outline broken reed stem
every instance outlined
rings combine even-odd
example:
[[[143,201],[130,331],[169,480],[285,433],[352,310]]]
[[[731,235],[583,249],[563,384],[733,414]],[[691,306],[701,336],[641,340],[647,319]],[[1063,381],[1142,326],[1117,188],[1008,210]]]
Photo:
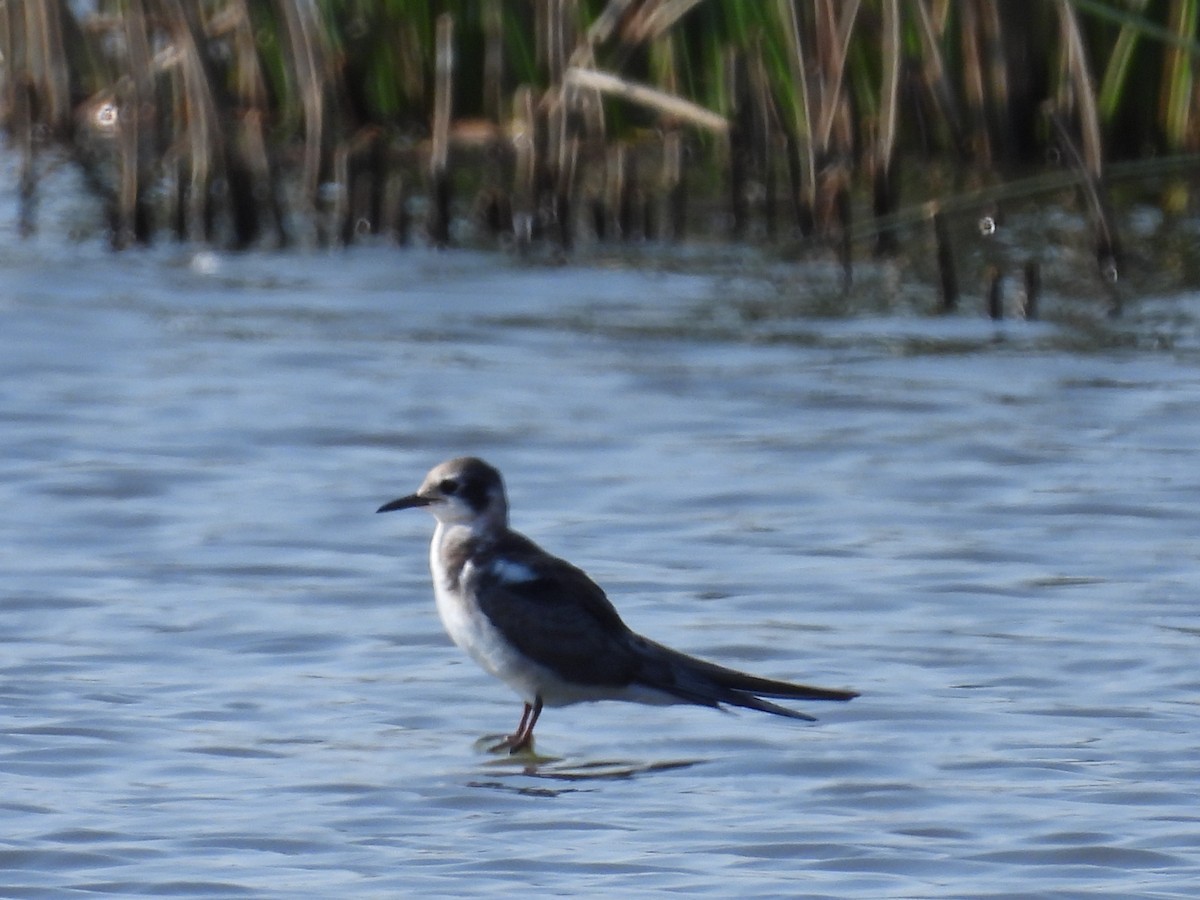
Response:
[[[686,121],[717,134],[725,134],[730,127],[726,118],[692,102],[642,84],[631,82],[597,70],[571,66],[565,71],[564,82],[571,86],[599,91],[657,111],[666,116]]]

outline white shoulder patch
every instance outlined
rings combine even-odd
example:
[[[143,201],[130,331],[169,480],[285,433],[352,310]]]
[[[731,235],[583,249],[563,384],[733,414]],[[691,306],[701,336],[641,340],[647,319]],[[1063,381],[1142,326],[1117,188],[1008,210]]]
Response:
[[[527,566],[521,563],[499,558],[492,562],[491,568],[495,577],[503,583],[513,584],[532,581],[536,579],[535,573]]]

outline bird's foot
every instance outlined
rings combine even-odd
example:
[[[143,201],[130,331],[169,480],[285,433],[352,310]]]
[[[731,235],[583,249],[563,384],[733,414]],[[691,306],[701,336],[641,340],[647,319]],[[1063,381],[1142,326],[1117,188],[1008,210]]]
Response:
[[[533,739],[531,734],[516,733],[507,736],[493,745],[487,748],[489,753],[498,753],[506,751],[511,755],[513,755],[532,750]]]
[[[500,752],[507,750],[512,755],[527,752],[532,753],[533,737],[533,730],[542,711],[543,703],[540,695],[535,697],[534,703],[526,702],[520,722],[515,732],[489,748],[489,752]]]

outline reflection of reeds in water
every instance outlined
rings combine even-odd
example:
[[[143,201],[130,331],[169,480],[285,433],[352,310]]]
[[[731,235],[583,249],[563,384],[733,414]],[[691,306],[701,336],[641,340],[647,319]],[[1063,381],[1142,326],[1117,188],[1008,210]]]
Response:
[[[869,198],[869,231],[879,252],[895,250],[900,224],[919,222],[925,201],[954,204],[924,179],[906,179],[902,191],[901,160],[938,160],[965,186],[996,182],[1011,166],[1041,161],[1052,146],[1073,170],[1095,227],[1097,256],[1105,273],[1119,267],[1119,244],[1105,196],[1105,154],[1199,150],[1196,25],[1200,0],[1018,3],[938,0],[539,0],[535,3],[391,0],[371,4],[164,0],[110,0],[88,15],[61,0],[23,0],[0,11],[0,117],[21,160],[22,228],[34,229],[40,155],[52,144],[68,148],[106,204],[113,245],[144,243],[163,230],[185,240],[231,246],[346,243],[380,233],[407,240],[415,211],[433,243],[450,244],[454,211],[473,210],[485,234],[510,235],[521,248],[543,241],[570,248],[582,226],[601,239],[683,237],[691,211],[721,207],[725,236],[755,238],[813,235],[833,243],[849,276],[856,195]]]

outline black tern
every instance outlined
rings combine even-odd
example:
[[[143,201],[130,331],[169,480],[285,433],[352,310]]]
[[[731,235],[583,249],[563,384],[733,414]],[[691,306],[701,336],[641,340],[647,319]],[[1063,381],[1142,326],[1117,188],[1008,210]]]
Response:
[[[532,541],[509,528],[507,499],[501,473],[478,458],[461,456],[432,468],[416,493],[385,503],[377,512],[426,507],[437,521],[430,549],[430,564],[438,612],[451,639],[486,671],[511,687],[525,703],[518,729],[490,749],[515,753],[532,747],[533,731],[544,706],[554,707],[589,701],[622,700],[654,704],[685,703],[717,708],[727,705],[812,721],[814,717],[762,699],[847,701],[859,695],[855,691],[814,687],[754,676],[686,655],[637,634],[624,623],[603,590],[584,571],[542,549]]]

